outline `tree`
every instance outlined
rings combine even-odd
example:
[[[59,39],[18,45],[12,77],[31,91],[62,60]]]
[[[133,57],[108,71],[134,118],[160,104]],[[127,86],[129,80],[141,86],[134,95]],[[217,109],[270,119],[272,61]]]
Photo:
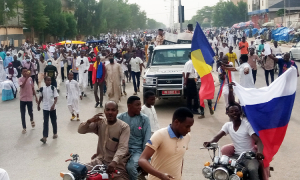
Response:
[[[47,26],[48,24],[49,18],[44,15],[45,7],[44,3],[43,5],[43,0],[21,0],[23,1],[24,11],[24,15],[23,15],[25,27],[26,26],[31,29],[31,34],[32,42],[34,42],[34,35],[35,31],[40,32],[44,30]]]
[[[68,25],[68,27],[65,32],[65,36],[64,34],[65,39],[72,39],[76,37],[77,33],[77,25],[76,20],[73,14],[69,13],[64,13],[65,18]]]
[[[17,12],[14,10],[18,8],[19,4],[19,0],[0,0],[0,25],[4,25],[5,22],[6,24],[9,19],[17,16]],[[5,6],[4,8],[4,4],[6,4]]]
[[[63,37],[65,34],[65,32],[68,28],[68,24],[66,20],[66,18],[62,12],[62,5],[60,0],[54,0],[48,1],[50,0],[44,0],[44,4],[46,8],[45,7],[44,15],[48,17],[49,19],[49,20],[47,28],[44,29],[44,34],[49,34],[53,36],[57,39],[59,37]]]
[[[237,12],[236,19],[236,23],[240,22],[247,21],[248,13],[247,7],[248,7],[246,2],[240,1],[237,4]]]
[[[155,21],[154,19],[147,19],[147,29],[152,29],[165,28],[166,27],[163,23]]]

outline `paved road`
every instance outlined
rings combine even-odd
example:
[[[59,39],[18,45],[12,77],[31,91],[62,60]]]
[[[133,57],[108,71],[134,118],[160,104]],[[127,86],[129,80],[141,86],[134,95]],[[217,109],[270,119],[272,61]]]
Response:
[[[86,135],[81,135],[77,133],[77,129],[80,122],[69,122],[70,115],[66,105],[65,92],[63,85],[57,106],[58,126],[58,133],[59,137],[55,140],[51,139],[51,126],[48,142],[44,146],[39,140],[42,136],[42,123],[43,125],[42,112],[36,111],[36,105],[34,105],[34,118],[36,122],[35,130],[30,127],[28,115],[27,120],[28,132],[24,135],[21,133],[22,129],[19,108],[19,98],[8,102],[0,102],[0,167],[7,170],[12,180],[49,180],[60,179],[59,172],[67,170],[68,163],[63,162],[69,158],[69,153],[79,153],[82,162],[89,162],[90,158],[96,151],[97,140],[97,136],[92,134]],[[206,150],[198,150],[203,142],[211,139],[220,129],[224,123],[228,121],[225,111],[224,99],[222,97],[216,112],[212,117],[205,108],[206,118],[201,120],[195,117],[195,122],[191,133],[192,139],[185,157],[183,175],[186,180],[204,179],[201,172],[204,162],[211,160]],[[300,97],[296,96],[294,109],[285,139],[279,151],[271,165],[276,169],[272,174],[272,180],[290,179],[297,180],[300,174],[297,167],[300,161],[298,157],[299,153],[300,139],[300,114],[298,110],[300,107]],[[156,107],[161,127],[165,127],[171,123],[172,114],[176,108],[186,104],[179,100],[160,100],[156,102]],[[85,120],[91,117],[95,114],[104,111],[100,108],[94,109],[94,99],[92,91],[87,91],[88,96],[80,102],[81,120]],[[256,87],[261,87],[265,86],[263,71],[260,67],[258,74]],[[122,112],[126,111],[126,97],[123,97],[118,111]],[[228,136],[219,141],[221,146],[232,142]],[[127,91],[130,96],[133,92],[132,84],[127,84]],[[140,98],[143,93],[139,93]],[[107,97],[103,98],[106,102]],[[216,92],[219,90],[217,86]],[[300,83],[298,81],[298,88]]]

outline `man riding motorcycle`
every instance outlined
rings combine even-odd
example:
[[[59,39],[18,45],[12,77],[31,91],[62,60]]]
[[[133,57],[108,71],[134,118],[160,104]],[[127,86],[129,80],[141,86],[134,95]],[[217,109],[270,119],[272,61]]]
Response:
[[[204,147],[209,147],[212,142],[217,142],[224,136],[228,134],[230,135],[233,142],[234,149],[234,153],[231,154],[232,158],[238,158],[241,153],[247,151],[251,151],[256,152],[256,159],[251,160],[247,159],[243,160],[243,164],[245,165],[248,170],[249,174],[251,180],[260,180],[259,173],[259,168],[260,164],[258,160],[264,159],[264,155],[262,154],[263,150],[263,145],[261,140],[254,131],[250,124],[246,118],[241,119],[242,110],[239,104],[234,102],[233,89],[232,84],[229,84],[229,97],[228,95],[229,102],[229,106],[227,109],[227,113],[230,119],[230,122],[225,123],[222,128],[220,132],[209,142],[204,142]],[[230,145],[225,148],[222,148],[222,154],[225,154],[226,150],[230,149]],[[258,146],[256,151],[255,143]],[[226,155],[231,155],[227,153]]]
[[[94,166],[103,164],[107,166],[107,173],[112,175],[109,179],[118,180],[125,180],[129,179],[125,168],[126,162],[128,158],[128,144],[130,133],[130,127],[124,122],[116,118],[118,113],[118,106],[114,101],[109,101],[105,104],[104,111],[106,118],[106,120],[101,112],[85,122],[81,123],[78,129],[78,133],[83,134],[90,133],[94,133],[98,135],[98,140],[97,153],[92,157],[92,161],[88,165]],[[88,170],[93,169],[89,166],[86,166]],[[117,169],[118,173],[115,173]]]
[[[126,169],[128,173],[129,174],[130,180],[136,180],[138,176],[138,170],[137,172],[139,158],[145,148],[147,141],[150,139],[151,135],[151,130],[149,118],[144,114],[140,113],[141,109],[141,102],[139,97],[135,96],[132,96],[128,98],[127,102],[128,112],[125,112],[118,115],[117,118],[123,121],[129,125],[130,129],[130,136],[128,144],[129,152],[131,156],[126,165]]]

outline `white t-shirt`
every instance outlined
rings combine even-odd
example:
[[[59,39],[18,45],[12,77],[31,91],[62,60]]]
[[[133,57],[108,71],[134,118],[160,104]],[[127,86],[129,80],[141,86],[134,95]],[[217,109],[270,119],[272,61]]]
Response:
[[[235,154],[239,155],[243,152],[247,151],[251,151],[255,152],[254,145],[254,141],[251,136],[255,133],[252,127],[245,117],[241,122],[241,124],[238,130],[236,132],[233,128],[233,122],[228,122],[224,124],[221,130],[222,131],[226,133],[226,135],[229,134],[233,142],[235,150]]]
[[[190,73],[188,78],[190,79],[194,79],[198,77],[196,73],[197,73],[193,65],[192,60],[190,60],[186,62],[184,67],[184,71],[185,75],[188,73]]]
[[[276,55],[279,54],[281,55],[282,53],[282,51],[280,47],[278,46],[276,47],[278,48],[272,47],[272,54]]]
[[[160,129],[159,125],[156,111],[154,107],[155,106],[151,106],[151,108],[149,108],[145,105],[143,105],[141,111],[142,113],[147,115],[150,121],[151,131],[153,133],[158,130]]]
[[[51,108],[54,103],[54,98],[59,96],[56,88],[54,87],[53,86],[54,90],[51,89],[51,85],[49,86],[43,86],[43,93],[39,92],[39,96],[42,97],[43,97],[43,110],[51,111],[50,110]],[[56,109],[56,107],[53,108]]]
[[[252,74],[252,69],[250,65],[246,62],[242,64],[238,67],[236,67],[236,69],[239,73],[240,81],[240,85],[244,87],[245,88],[255,88],[254,82]],[[244,68],[248,68],[249,69],[249,73],[245,75],[244,70],[246,69]]]
[[[143,62],[139,57],[134,58],[132,57],[129,63],[131,66],[131,71],[138,72],[140,72],[140,64],[144,63]]]
[[[223,56],[225,56],[228,52],[229,54],[229,48],[227,46],[225,47],[222,46],[222,51],[220,52],[223,52]]]
[[[127,64],[129,63],[126,63],[126,59],[123,59],[122,63],[121,64],[121,65],[123,72],[128,71],[128,67]]]

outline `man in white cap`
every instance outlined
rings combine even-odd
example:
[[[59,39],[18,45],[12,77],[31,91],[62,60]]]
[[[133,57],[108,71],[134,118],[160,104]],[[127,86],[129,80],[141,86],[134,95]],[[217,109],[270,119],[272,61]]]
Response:
[[[85,51],[83,50],[80,51],[80,56],[77,57],[76,62],[76,67],[78,68],[79,78],[79,85],[81,92],[82,96],[86,97],[86,94],[84,92],[88,84],[88,72],[89,66],[90,68],[89,62],[87,57],[85,57]]]

